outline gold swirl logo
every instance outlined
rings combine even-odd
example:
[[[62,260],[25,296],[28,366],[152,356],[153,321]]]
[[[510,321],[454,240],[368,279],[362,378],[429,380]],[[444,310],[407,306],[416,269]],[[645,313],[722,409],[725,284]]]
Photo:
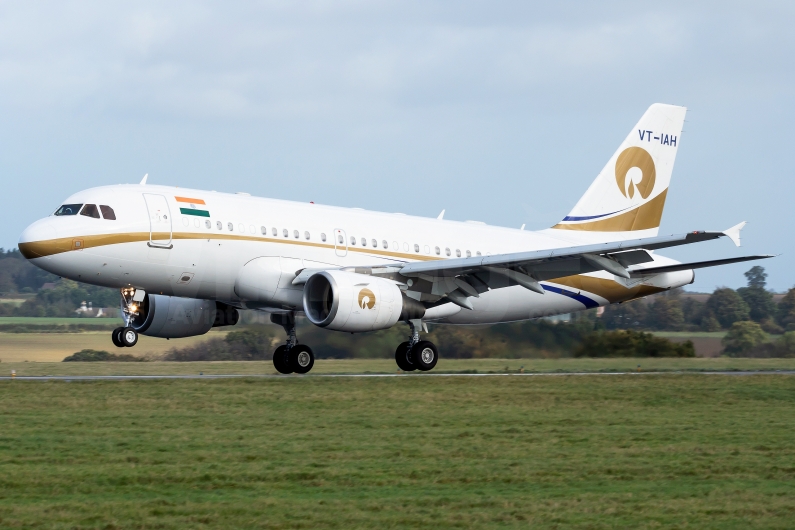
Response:
[[[620,153],[616,161],[615,168],[616,181],[620,190],[625,197],[634,198],[636,189],[644,200],[652,193],[655,184],[656,174],[655,164],[650,154],[644,149],[640,147],[629,147]],[[633,179],[627,179],[627,174],[632,167],[640,169],[642,175],[640,181],[636,184]]]
[[[358,304],[361,309],[371,309],[375,306],[376,302],[376,298],[373,292],[366,288],[361,290],[358,296]]]

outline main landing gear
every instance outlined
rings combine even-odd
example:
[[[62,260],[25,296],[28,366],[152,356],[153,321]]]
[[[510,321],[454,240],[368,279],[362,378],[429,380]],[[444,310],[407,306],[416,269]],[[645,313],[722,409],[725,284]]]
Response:
[[[140,301],[135,300],[136,289],[132,288],[123,288],[121,291],[122,302],[121,302],[123,317],[127,326],[119,327],[114,329],[111,336],[113,344],[118,347],[132,347],[136,345],[138,340],[138,333],[130,324],[134,317],[138,315]],[[138,298],[141,298],[143,291],[141,291]]]
[[[430,341],[420,340],[419,335],[419,329],[421,326],[421,321],[415,320],[410,320],[409,324],[411,332],[409,341],[401,343],[397,348],[395,354],[395,359],[398,366],[401,370],[407,372],[417,370],[424,371],[428,371],[432,369],[436,366],[438,359],[438,350],[434,344]]]
[[[287,313],[275,313],[271,315],[271,321],[282,326],[285,330],[288,336],[286,344],[278,347],[275,351],[273,357],[273,363],[276,370],[283,374],[297,373],[302,374],[308,373],[312,368],[314,364],[314,355],[310,347],[302,344],[298,344],[295,328],[295,312]]]

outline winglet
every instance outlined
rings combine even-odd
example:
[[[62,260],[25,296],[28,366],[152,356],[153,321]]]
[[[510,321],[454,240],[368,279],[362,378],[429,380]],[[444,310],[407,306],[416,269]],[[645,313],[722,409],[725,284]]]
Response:
[[[139,184],[141,185],[145,185],[147,181],[148,176],[148,172],[147,175],[146,173],[142,179]]]
[[[445,213],[445,209],[443,209],[439,215],[437,217],[438,220],[442,220],[444,216]]]
[[[740,232],[747,223],[744,221],[724,231],[723,230],[723,234],[729,237],[734,243],[737,247],[741,246]]]

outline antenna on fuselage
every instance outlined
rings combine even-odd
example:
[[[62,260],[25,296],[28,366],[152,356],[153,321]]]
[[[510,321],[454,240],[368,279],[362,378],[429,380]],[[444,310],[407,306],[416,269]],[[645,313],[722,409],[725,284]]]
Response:
[[[141,185],[145,185],[147,183],[148,173],[147,174],[146,173],[142,179],[139,184]]]

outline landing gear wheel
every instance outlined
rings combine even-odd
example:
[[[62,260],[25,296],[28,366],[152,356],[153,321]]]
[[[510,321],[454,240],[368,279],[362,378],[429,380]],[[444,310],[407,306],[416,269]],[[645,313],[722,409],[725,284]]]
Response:
[[[122,342],[121,335],[124,329],[123,327],[118,327],[112,331],[112,336],[111,334],[112,341],[115,346],[120,348],[126,346]]]
[[[279,372],[283,374],[289,374],[293,371],[289,365],[288,354],[289,350],[286,345],[282,345],[277,348],[274,353],[273,358],[273,362],[275,369]]]
[[[131,327],[123,328],[120,334],[120,338],[123,345],[127,347],[131,347],[135,346],[138,340],[138,333]]]
[[[429,341],[420,341],[414,345],[411,351],[411,358],[415,367],[422,371],[428,371],[432,369],[436,366],[438,359],[438,351],[435,345]]]
[[[311,349],[305,345],[296,345],[289,350],[287,356],[290,369],[295,373],[304,374],[310,371],[314,363],[314,355]]]
[[[395,351],[395,360],[400,370],[408,372],[416,370],[417,368],[412,362],[410,352],[410,343],[407,341],[400,344]]]

